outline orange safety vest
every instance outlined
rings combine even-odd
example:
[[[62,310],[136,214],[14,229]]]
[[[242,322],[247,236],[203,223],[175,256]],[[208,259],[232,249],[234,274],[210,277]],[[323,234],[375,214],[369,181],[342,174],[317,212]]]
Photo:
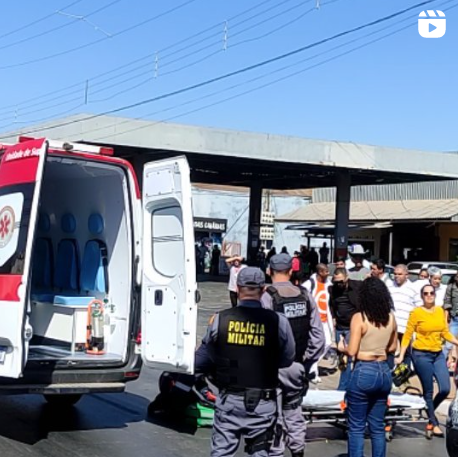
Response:
[[[328,299],[327,288],[326,284],[316,281],[314,296],[320,315],[321,320],[324,324],[328,322]]]

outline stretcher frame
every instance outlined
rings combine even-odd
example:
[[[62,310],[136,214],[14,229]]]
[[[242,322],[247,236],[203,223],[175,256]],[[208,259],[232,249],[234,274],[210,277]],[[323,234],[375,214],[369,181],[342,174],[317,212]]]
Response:
[[[408,394],[392,394],[389,398],[385,415],[385,438],[388,443],[394,438],[394,430],[398,424],[424,424],[428,423],[426,405],[424,401],[419,399],[409,404],[407,401],[403,404],[399,404],[399,399],[403,398],[414,397]],[[343,392],[341,392],[342,400],[338,405],[309,405],[305,398],[302,407],[303,415],[307,424],[320,423],[329,424],[341,429],[345,434],[348,430],[346,410],[346,405]],[[316,397],[316,392],[323,392],[323,399],[327,399],[330,393],[337,393],[337,391],[324,391],[312,391]]]

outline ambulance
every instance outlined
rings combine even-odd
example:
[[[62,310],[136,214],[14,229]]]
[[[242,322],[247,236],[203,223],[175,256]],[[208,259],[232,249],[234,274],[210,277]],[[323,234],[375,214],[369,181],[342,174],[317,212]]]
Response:
[[[190,170],[185,156],[147,163],[143,169],[142,193],[131,163],[113,156],[113,150],[103,147],[42,139],[20,138],[18,144],[0,146],[0,394],[39,393],[49,402],[61,405],[73,405],[86,393],[124,391],[126,381],[138,379],[143,361],[147,367],[193,373],[197,320],[195,254],[191,199]]]

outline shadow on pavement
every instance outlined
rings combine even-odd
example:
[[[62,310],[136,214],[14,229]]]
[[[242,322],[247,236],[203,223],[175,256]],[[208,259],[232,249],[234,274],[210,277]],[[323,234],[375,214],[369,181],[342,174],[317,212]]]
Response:
[[[145,420],[150,423],[160,427],[169,429],[179,433],[182,433],[188,435],[195,435],[198,429],[195,425],[188,424],[183,420],[179,419],[179,420],[167,414],[163,413],[159,413],[152,415],[148,415]]]
[[[106,394],[86,395],[74,406],[60,408],[46,403],[42,396],[38,395],[4,396],[0,398],[0,436],[29,445],[33,445],[48,438],[49,434],[55,432],[67,432],[112,429],[119,429],[127,427],[131,423],[144,421],[149,400],[143,397],[129,393],[117,393],[115,394]]]

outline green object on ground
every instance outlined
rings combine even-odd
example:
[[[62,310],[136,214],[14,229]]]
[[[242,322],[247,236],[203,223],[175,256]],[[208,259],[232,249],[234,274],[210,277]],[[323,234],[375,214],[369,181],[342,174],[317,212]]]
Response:
[[[199,403],[195,403],[188,406],[185,412],[186,423],[199,427],[210,427],[213,425],[214,409],[204,406]]]

